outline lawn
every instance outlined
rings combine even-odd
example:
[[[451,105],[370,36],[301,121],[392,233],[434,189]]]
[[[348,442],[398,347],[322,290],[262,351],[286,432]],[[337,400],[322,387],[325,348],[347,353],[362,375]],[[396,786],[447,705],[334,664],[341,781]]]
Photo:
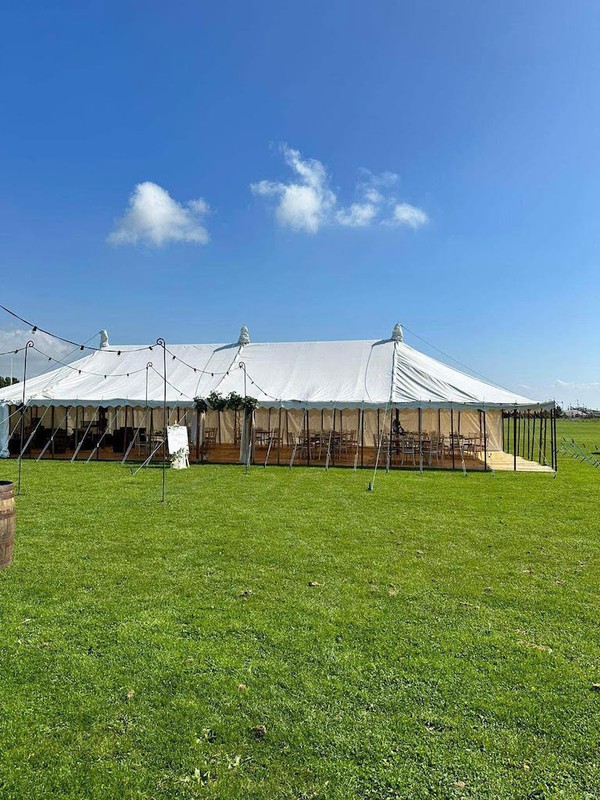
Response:
[[[365,471],[279,468],[204,466],[167,474],[167,504],[160,506],[160,470],[141,471],[134,479],[120,464],[23,463],[23,495],[17,500],[18,526],[14,565],[0,574],[0,796],[1,800],[214,798],[231,799],[372,798],[597,798],[600,794],[600,695],[591,685],[600,682],[598,499],[600,471],[562,457],[558,477],[546,474],[379,473],[373,494],[365,490],[371,475]],[[599,423],[561,423],[559,433],[600,445]],[[16,463],[1,462],[0,477],[15,479]]]

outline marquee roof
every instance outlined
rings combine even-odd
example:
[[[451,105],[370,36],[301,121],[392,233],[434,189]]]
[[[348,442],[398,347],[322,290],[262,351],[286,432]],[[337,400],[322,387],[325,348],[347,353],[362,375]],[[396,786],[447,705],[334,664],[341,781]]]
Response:
[[[244,343],[244,333],[237,344],[206,344],[166,345],[167,401],[170,405],[190,406],[196,396],[206,397],[213,390],[225,395],[233,391],[244,395],[244,363],[247,380],[247,395],[256,397],[262,407],[305,408],[380,408],[389,403],[394,407],[471,408],[551,408],[554,402],[539,403],[457,370],[414,349],[404,342],[398,325],[392,339],[347,341]],[[28,403],[33,405],[138,406],[160,406],[163,401],[163,350],[161,346],[144,347],[111,345],[103,347],[87,356],[27,381],[26,392]],[[22,383],[0,391],[0,402],[21,403]]]

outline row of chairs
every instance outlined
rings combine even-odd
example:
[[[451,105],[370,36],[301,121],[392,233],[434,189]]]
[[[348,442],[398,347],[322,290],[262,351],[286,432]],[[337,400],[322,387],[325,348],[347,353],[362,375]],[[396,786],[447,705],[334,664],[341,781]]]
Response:
[[[396,437],[390,437],[389,434],[384,434],[380,437],[374,433],[373,438],[374,448],[380,452],[382,457],[387,458],[392,462],[399,461],[401,465],[409,461],[414,467],[422,456],[426,464],[431,465],[434,461],[439,464],[443,460],[445,451],[445,439],[443,435],[432,432],[425,437],[413,434],[407,434]]]
[[[408,433],[390,437],[389,434],[373,435],[373,447],[385,457],[403,464],[409,462],[416,466],[417,460],[422,457],[427,464],[439,463],[447,456],[458,453],[476,456],[483,451],[485,445],[483,435],[464,437],[453,434],[447,438],[435,431],[420,436],[416,433]],[[296,433],[288,431],[285,438],[288,449],[294,450],[298,459],[323,460],[328,452],[334,457],[341,457],[354,454],[359,448],[356,430],[336,432],[324,431],[302,431]],[[276,430],[262,431],[255,438],[255,449],[278,448],[283,444],[283,438]],[[217,443],[217,428],[206,428],[201,448],[203,459]]]

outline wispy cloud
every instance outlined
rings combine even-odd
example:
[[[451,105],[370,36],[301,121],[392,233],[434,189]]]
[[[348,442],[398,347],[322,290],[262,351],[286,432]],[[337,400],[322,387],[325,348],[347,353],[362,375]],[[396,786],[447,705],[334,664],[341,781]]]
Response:
[[[256,196],[276,198],[275,217],[279,224],[297,231],[315,233],[324,225],[338,225],[343,227],[362,228],[378,224],[405,226],[416,229],[427,223],[429,218],[423,210],[407,203],[399,202],[392,192],[398,181],[398,176],[391,172],[375,174],[365,169],[361,169],[361,179],[355,187],[356,200],[347,205],[341,205],[332,187],[328,173],[323,163],[315,159],[303,159],[299,151],[284,144],[279,147],[285,162],[294,174],[290,182],[276,182],[264,180],[251,184],[251,190]]]
[[[391,217],[385,221],[384,224],[406,226],[416,230],[426,224],[429,220],[428,215],[422,210],[408,203],[399,203],[394,206]]]
[[[181,204],[174,200],[166,189],[150,181],[137,184],[129,200],[129,205],[124,215],[117,221],[115,229],[108,237],[108,241],[115,245],[144,243],[158,248],[170,242],[185,242],[195,244],[206,244],[209,240],[209,235],[203,221],[210,210],[208,204],[202,199],[191,200]]]

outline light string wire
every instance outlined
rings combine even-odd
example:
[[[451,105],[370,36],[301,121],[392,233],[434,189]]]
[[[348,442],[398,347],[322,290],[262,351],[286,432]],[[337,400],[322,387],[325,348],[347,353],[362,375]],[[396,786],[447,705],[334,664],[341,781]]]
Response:
[[[123,351],[119,349],[105,347],[101,348],[95,347],[88,344],[95,334],[83,343],[79,343],[51,332],[31,322],[0,303],[0,309],[32,328],[32,334],[38,331],[58,340],[71,345],[75,348],[69,355],[73,352],[86,349],[97,352],[107,352],[114,353],[120,356]],[[98,373],[73,367],[59,359],[42,352],[39,348],[33,347],[37,352],[54,362],[81,374],[87,374],[107,378],[108,374],[112,377],[126,377],[143,371],[142,369],[131,371],[127,373]],[[202,375],[219,376],[225,376],[229,374],[233,365],[226,371],[213,371],[192,365],[165,347],[166,352],[171,356],[173,360],[177,360],[195,373]],[[266,392],[248,375],[251,384],[256,386],[265,397],[279,402],[279,399]],[[153,346],[149,345],[131,349],[128,348],[126,352],[139,352],[145,350],[152,350]],[[5,353],[0,353],[0,356],[19,353],[26,348],[19,348]],[[185,392],[179,392],[183,396],[190,397]],[[170,384],[176,391],[181,391]]]
[[[0,353],[0,357],[8,355],[12,355],[17,354],[25,350],[25,346],[20,348],[14,349]]]
[[[200,373],[204,375],[210,375],[211,377],[218,376],[228,376],[233,368],[233,361],[230,368],[226,371],[222,372],[206,370],[199,367],[195,367],[179,357],[167,348],[165,348],[167,353],[172,356],[172,360],[176,360],[196,373]],[[279,402],[279,399],[263,390],[255,380],[248,374],[247,375],[248,379],[252,385],[255,385],[264,396]]]
[[[191,397],[186,393],[182,391],[176,386],[173,384],[160,373],[154,366],[150,366],[150,369],[159,376],[159,378],[182,396],[183,396],[191,400],[195,399]]]
[[[109,352],[121,355],[122,350],[108,347],[99,348],[88,344],[74,341],[47,330],[37,325],[22,317],[15,312],[0,303],[0,308],[13,317],[31,328],[32,333],[40,332],[65,343],[71,345],[76,349],[82,350],[87,349],[93,351]],[[147,345],[136,348],[128,349],[127,352],[138,352],[149,349],[152,350],[152,346]]]
[[[165,348],[167,353],[172,356],[172,360],[176,360],[178,361],[190,369],[192,369],[194,373],[199,373],[203,375],[210,375],[211,377],[228,375],[231,370],[223,371],[223,372],[207,370],[200,367],[196,367],[190,364],[175,354],[167,348]]]
[[[54,356],[51,356],[41,350],[34,345],[32,349],[47,358],[49,361],[58,363],[63,367],[80,374],[83,374],[106,378],[109,377],[128,377],[145,371],[146,367],[124,373],[101,373],[83,369],[64,362]]]

